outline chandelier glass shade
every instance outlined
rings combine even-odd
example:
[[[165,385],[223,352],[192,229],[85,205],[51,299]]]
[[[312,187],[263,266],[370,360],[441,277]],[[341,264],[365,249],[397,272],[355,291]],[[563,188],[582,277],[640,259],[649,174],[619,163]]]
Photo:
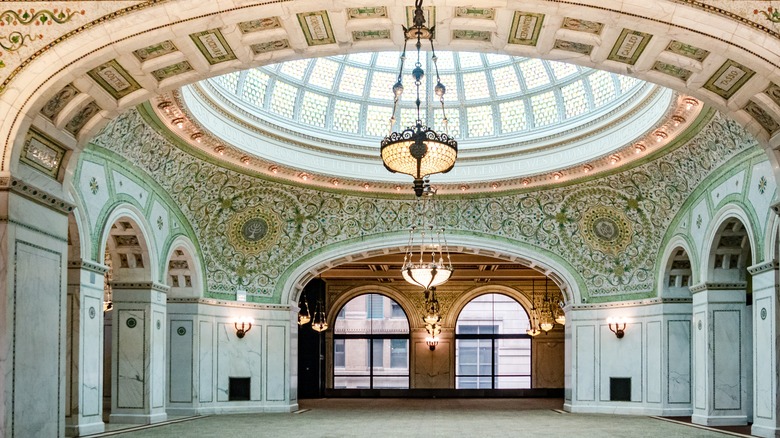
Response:
[[[386,168],[393,173],[403,173],[413,177],[416,196],[421,196],[423,191],[423,178],[436,173],[446,173],[452,169],[456,161],[458,146],[457,141],[446,133],[447,119],[444,104],[445,86],[441,83],[433,41],[435,25],[429,28],[425,24],[425,15],[422,9],[422,0],[416,0],[413,23],[410,28],[403,27],[405,38],[403,51],[400,58],[400,65],[397,81],[392,88],[394,96],[393,114],[390,120],[390,132],[381,142],[381,157]],[[424,76],[421,59],[422,39],[429,39],[436,78],[434,91],[440,102],[445,132],[439,133],[424,124],[421,115],[421,86]],[[417,120],[413,125],[399,132],[393,131],[396,120],[395,115],[398,108],[398,103],[404,91],[403,76],[407,44],[410,39],[416,40],[416,48],[417,58],[412,73],[416,91],[416,100]]]
[[[312,329],[318,332],[322,332],[328,329],[328,325],[325,314],[322,302],[318,300],[317,306],[312,319],[311,323]]]
[[[409,238],[406,248],[401,272],[404,279],[410,284],[421,287],[427,291],[448,281],[452,277],[453,269],[443,228],[438,227],[436,223],[437,217],[435,198],[435,191],[426,183],[423,189],[425,196],[415,202],[415,217],[409,231]]]
[[[300,309],[298,313],[298,325],[302,325],[306,324],[311,321],[311,317],[308,304],[305,298],[304,298],[301,303]]]

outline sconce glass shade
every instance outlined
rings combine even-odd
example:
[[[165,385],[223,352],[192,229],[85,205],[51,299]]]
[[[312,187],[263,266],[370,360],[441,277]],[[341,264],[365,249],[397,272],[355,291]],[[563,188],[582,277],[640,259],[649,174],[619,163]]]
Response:
[[[549,332],[554,326],[554,324],[550,321],[545,321],[540,324],[540,328],[545,332]]]
[[[534,327],[530,327],[530,328],[526,330],[526,334],[527,334],[532,337],[534,337],[540,334],[541,332],[538,328]]]
[[[562,312],[558,315],[556,315],[555,322],[556,323],[560,325],[565,325],[566,321],[566,318],[564,313]]]
[[[614,333],[618,339],[624,338],[625,331],[627,324],[626,318],[618,317],[619,318],[608,317],[607,321],[609,329]]]
[[[436,347],[438,344],[438,337],[434,337],[428,336],[430,337],[426,337],[426,343],[431,351],[434,351]]]

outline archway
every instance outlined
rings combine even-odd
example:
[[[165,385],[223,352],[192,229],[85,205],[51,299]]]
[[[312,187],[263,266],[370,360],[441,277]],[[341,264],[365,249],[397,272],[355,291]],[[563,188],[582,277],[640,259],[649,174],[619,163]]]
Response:
[[[116,208],[108,216],[100,241],[105,249],[107,272],[105,307],[103,381],[104,421],[120,423],[153,423],[166,419],[165,404],[165,334],[166,307],[165,298],[167,287],[155,283],[157,265],[156,254],[150,238],[149,227],[143,217],[134,207],[124,205]]]
[[[101,26],[85,26],[54,44],[68,50],[44,50],[32,57],[23,71],[28,80],[12,82],[19,87],[2,97],[2,109],[10,113],[0,128],[0,134],[6,141],[2,170],[24,170],[16,165],[32,115],[40,110],[51,123],[36,124],[62,141],[66,147],[76,150],[105,123],[127,107],[144,101],[155,94],[220,73],[283,60],[365,50],[384,50],[399,47],[400,27],[406,14],[403,7],[383,2],[371,8],[345,8],[307,0],[296,2],[294,10],[275,4],[220,4],[181,8],[177,2],[124,10],[115,16],[133,16],[136,26],[127,26],[113,16],[99,21]],[[710,103],[742,123],[766,144],[777,127],[778,109],[772,82],[776,82],[776,45],[761,43],[775,33],[759,23],[718,8],[685,5],[669,0],[656,5],[652,11],[631,3],[612,8],[569,3],[564,11],[547,1],[528,2],[521,11],[500,3],[496,7],[480,9],[459,8],[434,4],[438,48],[466,49],[556,59],[634,76],[690,94]],[[365,26],[383,29],[370,39],[364,38]],[[481,20],[482,30],[467,29],[469,20]],[[657,16],[657,9],[686,11]],[[722,28],[736,28],[740,31],[723,36]],[[320,24],[315,38],[308,25]],[[698,24],[695,30],[690,27],[691,19]],[[666,33],[673,28],[674,37]]]
[[[709,237],[710,246],[706,251],[707,257],[702,262],[706,270],[705,282],[692,288],[693,296],[693,411],[693,422],[701,424],[745,424],[753,421],[753,329],[752,286],[747,268],[753,264],[755,236],[744,213],[734,206],[728,206],[716,215]]]

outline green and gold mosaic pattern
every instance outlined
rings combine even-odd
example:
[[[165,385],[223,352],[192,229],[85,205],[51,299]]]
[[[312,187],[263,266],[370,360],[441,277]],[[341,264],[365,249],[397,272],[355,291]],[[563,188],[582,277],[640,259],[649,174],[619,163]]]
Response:
[[[552,254],[579,273],[582,297],[603,301],[634,294],[639,297],[653,293],[655,281],[654,263],[666,228],[689,194],[715,169],[742,150],[759,146],[738,124],[710,111],[700,119],[697,133],[686,144],[658,158],[622,172],[568,186],[485,197],[442,197],[440,205],[446,228],[455,234],[487,236],[544,254]],[[226,169],[188,154],[155,130],[138,110],[128,111],[115,120],[95,139],[90,149],[96,153],[102,147],[123,155],[139,169],[153,174],[193,226],[206,260],[206,296],[229,299],[238,288],[245,288],[253,301],[272,302],[280,300],[283,272],[308,254],[345,241],[380,239],[383,234],[403,232],[410,220],[412,203],[406,198],[375,198],[289,185],[244,174],[238,169]],[[248,250],[254,238],[261,242],[272,233],[278,233],[269,246]],[[262,218],[252,225],[255,235],[245,229],[252,218]],[[236,236],[240,230],[243,242]]]

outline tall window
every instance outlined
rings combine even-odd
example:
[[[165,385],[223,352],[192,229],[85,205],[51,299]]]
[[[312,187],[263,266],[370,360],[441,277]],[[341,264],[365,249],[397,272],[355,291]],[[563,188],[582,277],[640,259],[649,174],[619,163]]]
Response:
[[[488,294],[477,297],[467,304],[458,317],[456,328],[456,389],[486,389],[531,388],[531,338],[524,332],[528,326],[528,315],[519,303],[510,297],[500,294]]]
[[[333,358],[334,372],[334,388],[339,389],[387,388],[409,388],[409,321],[401,307],[394,300],[379,294],[367,294],[353,298],[339,311],[334,328]]]

